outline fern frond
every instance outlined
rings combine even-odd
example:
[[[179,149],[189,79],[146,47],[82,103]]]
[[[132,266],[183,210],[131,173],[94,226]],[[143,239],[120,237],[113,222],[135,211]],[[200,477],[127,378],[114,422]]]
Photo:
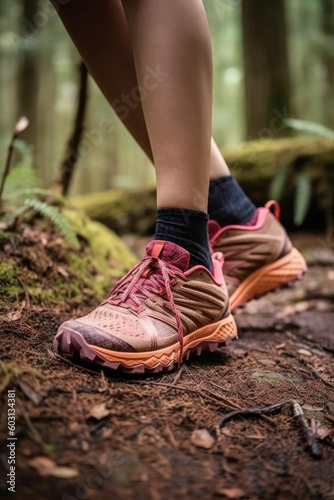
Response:
[[[13,191],[5,196],[4,199],[13,203],[22,201],[27,199],[36,198],[37,196],[52,197],[56,199],[63,205],[64,205],[68,202],[63,195],[52,190],[38,187],[33,187],[29,188],[24,188]]]
[[[15,150],[18,154],[20,157],[20,164],[23,164],[32,166],[33,164],[33,160],[34,146],[19,138],[16,138],[14,141],[13,146]]]
[[[79,249],[80,245],[76,235],[72,229],[68,221],[54,208],[46,203],[36,199],[26,199],[23,203],[24,207],[33,209],[39,213],[44,217],[52,222],[62,233],[73,246],[77,249]]]
[[[300,226],[304,220],[310,205],[311,200],[312,186],[312,181],[310,176],[306,174],[299,174],[296,180],[295,210],[294,211],[294,223],[296,226]]]
[[[4,194],[5,198],[10,194],[20,189],[24,189],[32,187],[40,187],[41,183],[37,173],[33,167],[28,165],[18,165],[12,168],[9,174],[6,179]]]
[[[334,139],[334,131],[318,123],[291,118],[288,118],[283,121],[289,127],[296,130],[308,133],[315,134],[331,139]]]
[[[24,213],[28,210],[28,207],[24,206],[20,206],[20,207],[11,212],[7,212],[3,215],[1,216],[1,220],[10,225],[15,221],[15,219]]]
[[[278,201],[281,199],[287,179],[288,175],[288,168],[286,167],[282,167],[274,177],[270,183],[269,188],[269,195],[271,199],[274,199]]]

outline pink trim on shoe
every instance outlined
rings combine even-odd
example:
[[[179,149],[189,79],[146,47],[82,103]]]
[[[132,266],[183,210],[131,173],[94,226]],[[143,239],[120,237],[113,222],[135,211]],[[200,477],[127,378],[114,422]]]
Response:
[[[211,245],[212,245],[219,236],[224,232],[230,229],[240,229],[250,231],[255,231],[261,228],[264,224],[266,220],[267,216],[269,212],[269,209],[265,207],[261,207],[256,210],[257,216],[257,220],[256,224],[252,225],[230,225],[222,227],[221,229],[217,231],[211,239],[210,241]]]

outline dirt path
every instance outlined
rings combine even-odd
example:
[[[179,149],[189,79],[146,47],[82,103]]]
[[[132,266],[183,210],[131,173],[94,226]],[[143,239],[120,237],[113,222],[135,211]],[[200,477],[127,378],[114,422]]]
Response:
[[[51,348],[56,325],[71,315],[66,310],[11,311],[12,315],[1,319],[1,395],[0,488],[1,498],[79,500],[165,499],[169,498],[204,499],[218,498],[237,499],[334,499],[334,267],[313,265],[304,280],[292,288],[273,294],[249,305],[236,315],[241,338],[227,349],[193,358],[180,370],[167,375],[144,378],[118,378],[109,373],[95,372],[84,366],[77,367],[61,359]],[[7,390],[15,390],[16,416],[16,494],[7,490]],[[266,413],[234,414],[221,423],[230,412],[285,403]],[[301,417],[293,416],[302,408],[308,431],[307,436]]]

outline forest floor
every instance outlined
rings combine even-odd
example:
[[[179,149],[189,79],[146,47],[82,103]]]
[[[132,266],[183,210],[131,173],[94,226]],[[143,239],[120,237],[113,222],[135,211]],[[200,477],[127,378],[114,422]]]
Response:
[[[334,499],[334,267],[332,257],[328,258],[319,238],[298,236],[299,243],[309,254],[309,273],[293,287],[269,294],[260,300],[251,302],[235,315],[239,328],[239,339],[226,348],[191,359],[178,370],[168,374],[143,378],[97,371],[88,366],[77,366],[62,358],[53,350],[52,343],[57,326],[73,314],[71,304],[50,309],[18,306],[0,316],[1,345],[0,352],[2,379],[1,391],[0,498],[73,500],[182,499]],[[8,492],[8,459],[7,398],[8,390],[15,390],[16,426],[16,494]],[[86,307],[75,311],[75,315],[87,313]],[[141,239],[135,246],[141,252],[144,243]]]

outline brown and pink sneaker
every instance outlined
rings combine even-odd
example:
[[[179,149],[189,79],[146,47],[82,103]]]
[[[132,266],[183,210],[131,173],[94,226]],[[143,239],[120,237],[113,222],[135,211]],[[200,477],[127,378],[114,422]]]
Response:
[[[194,351],[199,355],[203,349],[215,350],[219,345],[225,345],[237,335],[237,328],[230,311],[228,295],[222,271],[223,256],[219,253],[213,255],[213,275],[204,267],[198,265],[188,270],[190,257],[187,251],[174,243],[156,240],[149,243],[143,259],[129,271],[127,275],[119,281],[100,306],[84,317],[64,322],[60,327],[54,341],[56,349],[62,354],[69,357],[77,356],[83,360],[115,370],[119,369],[124,372],[136,373],[168,371],[185,359]]]
[[[222,252],[224,256],[224,264],[223,271],[229,294],[231,310],[278,287],[288,284],[301,276],[307,269],[305,260],[298,250],[294,248],[279,220],[280,209],[277,202],[271,201],[263,207],[257,209],[253,225],[230,225],[222,228],[216,221],[209,221],[210,244],[214,252]],[[269,209],[274,208],[274,215]]]

